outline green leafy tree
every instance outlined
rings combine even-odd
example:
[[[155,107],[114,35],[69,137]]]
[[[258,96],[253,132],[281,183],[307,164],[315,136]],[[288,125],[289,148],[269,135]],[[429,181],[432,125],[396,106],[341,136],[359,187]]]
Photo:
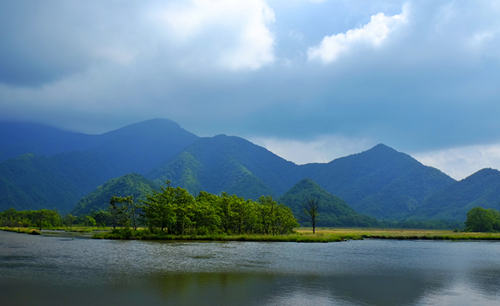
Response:
[[[161,192],[154,192],[151,196],[150,194],[143,203],[143,210],[145,218],[149,227],[152,232],[155,228],[159,228],[163,233],[166,229],[168,233],[174,226],[176,222],[175,207],[174,201],[175,197],[174,192],[175,188],[171,186],[169,181],[167,181],[167,186],[161,188]]]
[[[99,210],[92,213],[92,217],[95,219],[96,223],[97,226],[101,226],[103,227],[107,225],[112,225],[113,221],[112,220],[112,216],[110,212],[106,210]]]
[[[116,226],[122,226],[126,228],[130,226],[130,214],[129,201],[128,197],[121,197],[113,196],[110,200],[110,204],[109,208],[112,220],[113,229],[116,229]]]
[[[77,218],[71,214],[68,214],[64,217],[63,222],[67,227],[73,228],[72,227],[75,222]]]
[[[493,232],[500,231],[500,212],[492,209],[485,209],[480,207],[476,207],[467,212],[467,219],[465,223],[466,231],[479,232]]]
[[[215,195],[202,191],[201,191],[195,200],[195,209],[193,219],[198,234],[202,234],[217,233],[221,232],[221,217],[218,213],[218,206],[219,197]]]

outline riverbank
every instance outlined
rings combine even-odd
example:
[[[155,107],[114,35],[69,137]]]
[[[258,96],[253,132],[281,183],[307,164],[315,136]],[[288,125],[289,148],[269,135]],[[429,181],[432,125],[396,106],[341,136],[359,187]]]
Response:
[[[315,235],[310,228],[298,228],[293,234],[283,235],[252,235],[248,234],[240,235],[170,235],[162,233],[151,233],[147,231],[140,230],[136,231],[124,231],[104,232],[95,234],[93,238],[100,239],[143,240],[173,240],[215,241],[251,241],[274,242],[335,242],[351,240],[376,239],[407,240],[450,240],[454,241],[461,240],[500,240],[500,233],[455,232],[450,230],[439,230],[385,229],[367,229],[333,228],[323,228],[317,229]]]
[[[319,228],[314,235],[310,228],[297,228],[294,233],[285,235],[253,235],[249,234],[235,235],[213,234],[215,235],[171,235],[164,233],[152,233],[144,229],[139,229],[136,231],[124,229],[113,231],[109,228],[75,227],[73,228],[60,228],[56,230],[68,233],[83,234],[87,237],[98,239],[129,240],[151,240],[174,241],[245,241],[278,242],[337,242],[351,240],[376,239],[405,240],[450,240],[454,241],[467,240],[500,240],[500,233],[458,232],[447,230],[398,229],[380,229],[372,228],[368,229],[356,228]],[[0,227],[0,230],[30,234],[54,235],[54,229],[40,231],[34,228],[6,227]]]
[[[36,235],[40,235],[41,233],[39,229],[32,228],[18,227],[0,227],[0,230],[5,231],[12,232],[29,234]]]

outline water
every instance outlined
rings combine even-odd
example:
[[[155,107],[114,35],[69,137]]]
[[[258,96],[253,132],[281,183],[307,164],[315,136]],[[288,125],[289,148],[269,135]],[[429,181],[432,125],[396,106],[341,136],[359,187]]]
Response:
[[[27,235],[0,231],[0,305],[280,305],[500,305],[500,242],[455,242],[371,240],[321,244],[237,242],[167,242],[115,241]]]

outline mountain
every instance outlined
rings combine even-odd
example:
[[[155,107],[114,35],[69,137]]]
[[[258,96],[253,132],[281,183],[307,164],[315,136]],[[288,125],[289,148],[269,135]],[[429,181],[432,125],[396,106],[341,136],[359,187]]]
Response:
[[[135,172],[144,174],[159,166],[181,152],[184,148],[196,141],[198,137],[182,128],[175,122],[165,119],[153,119],[124,127],[98,136],[96,144],[91,150],[104,159],[115,166],[119,171],[118,175],[123,175],[127,173]]]
[[[182,128],[176,123],[167,119],[153,119],[123,127],[119,129],[98,135],[88,135],[66,131],[38,124],[24,123],[0,123],[0,134],[2,141],[2,145],[0,149],[0,161],[15,157],[22,154],[29,153],[47,156],[63,153],[76,152],[85,152],[105,160],[117,170],[116,176],[132,172],[147,173],[182,151],[185,147],[194,142],[198,137]]]
[[[200,138],[172,160],[149,174],[148,177],[159,181],[170,180],[173,185],[182,186],[195,195],[202,190],[214,193],[226,192],[248,198],[257,198],[263,195],[278,195],[284,192],[298,179],[297,166],[293,163],[285,160],[269,151],[242,138],[231,136],[219,135],[214,137]]]
[[[100,135],[84,135],[36,125],[24,124],[4,124],[3,127],[14,128],[11,135],[3,130],[8,136],[0,151],[6,156],[26,150],[21,157],[7,159],[0,163],[0,211],[8,208],[25,209],[52,208],[65,212],[70,211],[81,197],[108,180],[131,172],[146,173],[163,163],[169,160],[198,138],[170,120],[156,119],[127,126],[123,128]],[[43,153],[55,153],[50,155],[31,154],[30,150]],[[19,137],[20,141],[16,144],[15,137]]]
[[[492,208],[500,210],[500,171],[492,169],[483,169],[470,176],[449,186],[438,192],[430,196],[415,213],[415,218],[428,219],[457,220],[464,221],[469,210],[475,207],[480,206],[484,208]]]
[[[304,213],[304,205],[311,199],[318,199],[318,209],[317,226],[329,226],[334,227],[345,226],[349,227],[354,226],[376,226],[377,222],[375,219],[358,214],[341,199],[323,190],[320,186],[310,179],[303,179],[294,186],[280,198],[279,202],[284,204],[291,208],[295,216],[301,224],[310,225],[310,221]]]
[[[200,138],[172,160],[149,174],[148,177],[160,181],[171,180],[174,185],[183,186],[196,195],[202,189],[216,194],[224,191],[253,199],[265,194],[280,196],[298,181],[304,178],[310,178],[325,188],[325,190],[344,199],[358,212],[382,219],[396,220],[408,217],[419,207],[428,196],[454,183],[454,180],[437,169],[423,165],[408,155],[397,151],[387,146],[380,144],[367,151],[334,160],[326,164],[309,164],[298,166],[281,158],[270,152],[241,138],[221,135],[209,138]]]
[[[71,213],[75,215],[85,215],[101,209],[107,209],[109,205],[109,201],[112,196],[133,196],[136,202],[143,199],[154,190],[158,190],[159,186],[138,174],[129,174],[113,179],[108,181],[81,199]]]
[[[85,150],[93,146],[94,140],[94,136],[85,134],[67,131],[39,124],[31,123],[9,122],[0,122],[0,137],[1,141],[0,152],[0,161],[4,161],[8,159],[13,158],[26,153],[33,153],[37,155],[52,155],[65,152]]]
[[[0,150],[0,209],[14,208],[56,208],[65,213],[83,196],[108,180],[130,173],[138,173],[157,183],[171,180],[172,184],[184,187],[194,194],[202,190],[214,193],[226,192],[253,199],[263,195],[281,196],[297,182],[308,177],[316,182],[328,192],[342,198],[357,212],[381,219],[392,220],[406,219],[417,213],[427,216],[420,208],[437,206],[430,200],[457,182],[437,169],[423,165],[408,155],[381,144],[364,152],[336,159],[328,163],[297,165],[282,158],[265,149],[242,138],[222,135],[201,138],[183,129],[173,121],[162,119],[154,119],[130,125],[101,135],[87,135],[34,124],[0,123],[0,135],[2,139]],[[15,157],[27,153],[34,154]]]
[[[383,144],[379,144],[369,150],[356,154],[334,160],[326,164],[309,164],[301,166],[302,176],[310,178],[322,186],[329,192],[342,198],[353,208],[360,213],[383,219],[399,219],[412,214],[428,196],[454,183],[453,179],[437,169],[423,165],[409,155],[397,151]]]
[[[11,208],[20,209],[37,209],[46,208],[55,209],[66,212],[72,209],[74,205],[81,197],[94,188],[95,182],[103,182],[114,172],[107,163],[94,156],[82,153],[75,152],[59,154],[51,157],[39,156],[32,154],[26,154],[0,163],[0,210]]]

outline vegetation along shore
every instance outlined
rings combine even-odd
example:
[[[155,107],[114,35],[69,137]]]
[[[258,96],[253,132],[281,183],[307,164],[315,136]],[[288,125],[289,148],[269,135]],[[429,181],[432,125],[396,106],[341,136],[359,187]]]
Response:
[[[9,231],[32,234],[47,234],[58,234],[54,230],[77,233],[90,237],[101,239],[185,241],[186,240],[209,241],[265,241],[288,242],[328,242],[367,239],[474,240],[500,240],[500,212],[491,209],[473,208],[468,212],[464,230],[389,229],[369,228],[316,228],[300,227],[290,208],[277,202],[270,197],[261,197],[256,201],[226,194],[218,195],[202,192],[195,198],[184,189],[167,185],[161,191],[152,193],[140,203],[135,203],[133,197],[112,197],[107,210],[77,218],[70,215],[62,217],[55,211],[44,209],[40,210],[18,211],[11,209],[0,213],[0,229]]]

